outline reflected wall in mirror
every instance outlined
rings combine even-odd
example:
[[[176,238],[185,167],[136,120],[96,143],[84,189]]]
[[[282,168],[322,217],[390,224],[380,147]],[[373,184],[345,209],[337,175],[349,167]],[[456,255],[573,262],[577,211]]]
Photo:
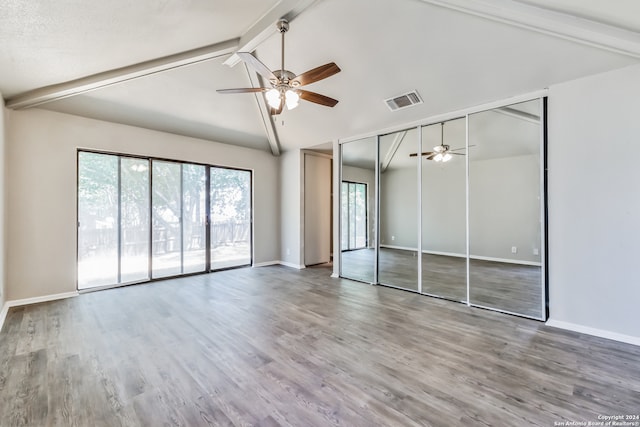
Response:
[[[417,128],[380,136],[379,178],[380,182],[380,248],[378,262],[378,279],[379,283],[396,287],[418,291],[418,163],[418,157],[410,155],[416,153],[419,149]]]
[[[474,146],[469,149],[469,187],[470,303],[476,305],[540,319],[544,318],[542,267],[541,192],[541,100],[535,100],[469,115],[469,144]]]
[[[375,283],[375,248],[376,244],[375,229],[376,220],[375,213],[376,187],[375,171],[376,159],[376,138],[372,137],[341,144],[341,173],[342,177],[340,203],[341,218],[340,227],[340,256],[340,276],[347,278],[371,283]]]
[[[422,171],[421,183],[422,201],[422,293],[462,302],[467,301],[466,196],[466,120],[462,118],[422,127],[422,153],[421,157]],[[443,156],[437,160],[438,153]]]

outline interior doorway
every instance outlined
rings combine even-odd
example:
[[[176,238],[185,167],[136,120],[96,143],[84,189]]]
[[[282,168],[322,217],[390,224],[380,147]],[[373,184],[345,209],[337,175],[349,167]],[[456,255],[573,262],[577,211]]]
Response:
[[[332,157],[319,153],[304,153],[304,266],[310,266],[329,263],[331,261],[332,233]]]

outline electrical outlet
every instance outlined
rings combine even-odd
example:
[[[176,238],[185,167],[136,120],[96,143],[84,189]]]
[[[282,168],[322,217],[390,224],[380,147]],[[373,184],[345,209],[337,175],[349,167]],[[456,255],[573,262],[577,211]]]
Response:
[[[538,248],[534,248],[533,251],[533,255],[537,255],[535,256],[539,255],[539,250]]]
[[[391,236],[391,240],[394,241],[395,240],[395,236]]]
[[[290,250],[288,247],[286,250],[286,255],[290,255]]]
[[[517,252],[517,248],[516,246],[512,246],[511,251],[512,254],[516,254]]]

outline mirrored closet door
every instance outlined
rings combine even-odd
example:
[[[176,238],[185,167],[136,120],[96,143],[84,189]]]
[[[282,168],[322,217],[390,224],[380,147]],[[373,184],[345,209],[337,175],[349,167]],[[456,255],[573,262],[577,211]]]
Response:
[[[341,241],[340,276],[398,288],[480,307],[541,320],[545,320],[547,300],[545,282],[544,99],[533,100],[467,114],[462,117],[341,144]]]
[[[469,115],[469,190],[470,304],[542,319],[544,306],[542,263],[543,258],[542,229],[542,208],[541,149],[542,145],[541,100],[534,100]]]
[[[375,283],[376,211],[376,155],[377,147],[376,138],[372,137],[343,144],[341,148],[341,160],[342,158],[340,197],[340,240],[341,244],[340,253],[340,260],[341,276],[369,283]]]
[[[422,127],[421,173],[422,249],[422,293],[462,302],[467,302],[466,198],[466,123],[465,118],[453,120]]]
[[[416,154],[419,148],[417,130],[414,128],[381,136],[379,146],[380,220],[380,245],[378,261],[378,279],[381,284],[418,291],[418,199],[417,195],[418,181],[418,158]]]

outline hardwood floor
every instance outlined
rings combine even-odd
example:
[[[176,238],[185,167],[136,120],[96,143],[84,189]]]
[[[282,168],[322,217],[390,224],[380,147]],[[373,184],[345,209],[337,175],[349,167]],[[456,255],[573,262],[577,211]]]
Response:
[[[297,270],[276,266],[233,270],[86,294],[75,298],[10,309],[0,337],[0,425],[55,426],[249,426],[477,426],[551,426],[560,421],[598,421],[598,415],[637,414],[640,410],[640,347],[546,327],[543,323],[431,298],[421,298],[404,291],[329,277],[330,271],[323,268]]]
[[[483,307],[496,309],[539,319],[543,319],[542,290],[542,278],[541,267],[500,262],[470,259],[470,299],[472,304]],[[422,293],[465,303],[467,299],[466,282],[466,258],[437,255],[422,253]],[[379,279],[380,283],[418,292],[417,252],[413,251],[384,248],[380,248]],[[374,279],[373,269],[375,253],[373,249],[362,249],[342,253],[342,276],[371,283]]]

